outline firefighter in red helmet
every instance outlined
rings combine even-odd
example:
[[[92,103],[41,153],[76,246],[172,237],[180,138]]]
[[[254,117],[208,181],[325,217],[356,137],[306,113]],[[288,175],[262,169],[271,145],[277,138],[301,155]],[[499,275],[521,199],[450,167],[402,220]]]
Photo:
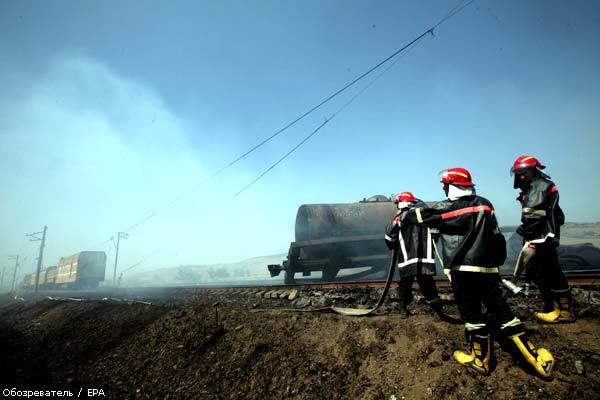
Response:
[[[557,186],[551,181],[549,176],[542,172],[545,167],[535,156],[519,156],[512,165],[511,172],[514,177],[514,189],[520,189],[520,193],[517,199],[522,206],[521,223],[516,232],[524,238],[523,248],[518,258],[513,279],[517,280],[521,270],[526,269],[526,277],[538,286],[544,303],[544,310],[535,313],[535,318],[541,322],[551,324],[576,321],[573,312],[571,290],[560,266],[557,252],[560,236],[560,227],[564,222],[565,217],[559,205],[559,194]]]
[[[416,206],[423,207],[427,206],[421,200],[417,200],[411,192],[403,192],[395,196],[394,202],[399,210],[386,229],[385,242],[389,249],[398,248],[399,259],[397,265],[399,270],[398,297],[400,312],[403,317],[409,317],[408,306],[413,301],[412,286],[415,276],[426,302],[442,318],[443,309],[433,277],[436,271],[434,255],[434,245],[431,229],[409,224],[401,224],[401,218],[408,210]]]
[[[488,375],[492,368],[491,364],[493,347],[492,335],[504,344],[506,349],[535,371],[543,379],[551,379],[554,360],[550,352],[542,348],[535,348],[529,339],[525,326],[515,315],[507,304],[500,286],[499,266],[503,264],[506,258],[506,241],[499,229],[492,204],[486,199],[477,195],[470,172],[463,168],[452,168],[443,172],[441,180],[447,199],[427,208],[415,207],[407,212],[401,222],[422,225],[440,230],[444,269],[450,269],[452,287],[459,312],[465,324],[465,335],[470,348],[468,352],[454,351],[454,357],[456,361],[484,375]],[[482,315],[482,303],[486,307],[487,315]]]

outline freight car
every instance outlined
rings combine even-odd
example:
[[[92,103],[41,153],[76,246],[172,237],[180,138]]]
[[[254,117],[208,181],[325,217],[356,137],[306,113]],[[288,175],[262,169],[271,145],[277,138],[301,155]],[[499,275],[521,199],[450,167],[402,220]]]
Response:
[[[99,284],[99,282],[104,281],[106,266],[106,253],[99,251],[84,251],[73,255],[61,258],[57,266],[52,266],[40,272],[40,279],[37,286],[46,289],[71,289],[96,288]],[[22,286],[26,289],[34,288],[36,284],[36,272],[25,276]]]
[[[377,195],[356,203],[344,204],[306,204],[299,207],[296,217],[295,228],[295,241],[290,244],[287,257],[281,264],[267,265],[272,278],[284,271],[284,284],[293,284],[297,273],[307,276],[320,271],[323,282],[333,280],[341,270],[362,267],[367,269],[344,278],[354,279],[382,272],[389,266],[391,254],[383,240],[385,227],[397,210],[391,199],[381,195]],[[561,266],[566,271],[597,271],[600,267],[600,248],[590,243],[562,244],[558,249]],[[501,268],[501,273],[505,275],[512,274],[517,257],[522,245],[522,237],[515,233],[516,227],[501,227],[507,239],[507,260]],[[438,265],[438,277],[442,270]],[[427,201],[428,206],[435,203]],[[441,243],[437,244],[441,251]]]
[[[35,286],[35,282],[34,278],[35,274],[33,272],[32,274],[28,274],[24,276],[23,287],[26,287]]]
[[[55,282],[55,286],[60,287],[93,288],[98,286],[99,282],[104,280],[106,265],[106,253],[97,251],[85,251],[66,257],[61,258],[57,266],[57,273]]]
[[[57,273],[57,266],[51,266],[46,269],[46,280],[45,278],[46,285],[50,286],[55,284],[56,283]]]
[[[280,265],[276,264],[268,266],[272,278],[284,271],[284,283],[289,284],[294,282],[296,272],[308,277],[314,272],[320,272],[322,281],[333,280],[341,269],[367,268],[351,277],[356,278],[384,270],[389,265],[391,255],[383,240],[385,227],[396,211],[394,203],[387,196],[377,195],[356,203],[344,204],[307,204],[299,206],[295,224],[295,241],[290,244],[287,259]]]
[[[34,271],[34,273],[26,274],[23,280],[22,287],[25,288],[35,287],[36,283],[37,275]],[[44,287],[46,282],[46,274],[44,270],[40,271],[39,287]]]

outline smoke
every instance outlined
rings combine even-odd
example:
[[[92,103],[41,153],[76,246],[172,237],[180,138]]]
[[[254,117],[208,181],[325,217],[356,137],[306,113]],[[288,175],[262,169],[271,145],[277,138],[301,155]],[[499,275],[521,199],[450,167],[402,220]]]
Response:
[[[293,211],[286,210],[290,224],[268,225],[264,220],[268,208],[276,215],[276,207],[267,201],[253,213],[239,213],[230,199],[232,193],[251,178],[252,174],[238,168],[233,174],[225,174],[226,182],[206,180],[220,165],[214,165],[214,159],[228,160],[236,150],[233,142],[230,154],[216,155],[210,149],[200,148],[190,140],[190,135],[216,135],[224,133],[211,131],[215,127],[193,126],[175,113],[149,85],[119,75],[97,60],[77,55],[62,55],[53,62],[43,76],[33,81],[20,83],[18,95],[0,104],[0,180],[4,188],[0,252],[9,254],[24,250],[33,254],[23,272],[33,269],[36,246],[27,244],[23,234],[41,230],[43,225],[49,225],[44,266],[56,264],[59,258],[83,250],[103,250],[109,254],[108,276],[112,275],[113,245],[109,238],[119,230],[124,230],[153,212],[158,214],[132,231],[129,238],[122,241],[118,264],[124,269],[150,254],[158,251],[156,256],[136,267],[136,271],[161,266],[233,261],[261,254],[283,252],[292,238]],[[266,240],[260,235],[267,231],[276,240]],[[183,194],[179,201],[171,203]]]

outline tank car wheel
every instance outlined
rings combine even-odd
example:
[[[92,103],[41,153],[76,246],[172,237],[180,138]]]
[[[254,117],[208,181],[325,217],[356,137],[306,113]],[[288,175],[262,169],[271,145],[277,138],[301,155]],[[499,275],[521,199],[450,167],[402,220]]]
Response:
[[[334,280],[341,268],[344,263],[344,257],[340,253],[339,249],[334,249],[333,253],[328,263],[323,267],[322,276],[322,281],[330,281]]]
[[[338,273],[340,269],[339,267],[329,266],[328,266],[323,269],[322,276],[322,280],[325,281],[329,281],[334,280]]]
[[[295,273],[287,269],[285,269],[284,272],[284,284],[289,285],[295,284],[295,281],[294,277]]]

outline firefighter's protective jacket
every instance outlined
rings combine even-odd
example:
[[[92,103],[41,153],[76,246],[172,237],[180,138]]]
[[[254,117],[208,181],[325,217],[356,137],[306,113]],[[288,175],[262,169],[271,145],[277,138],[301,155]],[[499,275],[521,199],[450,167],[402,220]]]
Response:
[[[539,176],[529,183],[524,183],[521,187],[521,192],[517,200],[521,203],[522,209],[521,224],[517,230],[517,233],[524,237],[525,240],[534,243],[540,243],[552,238],[558,241],[560,237],[560,225],[564,224],[564,214],[559,205],[559,196],[558,189],[555,184],[544,176]]]
[[[418,274],[435,275],[435,261],[433,251],[433,243],[432,234],[429,228],[407,223],[403,225],[401,221],[408,209],[397,213],[393,220],[387,225],[385,238],[386,244],[390,250],[397,246],[399,247],[398,256],[399,257],[398,264],[400,277],[409,276],[413,276]],[[415,207],[427,207],[423,201],[415,203]]]
[[[506,242],[498,227],[492,204],[485,198],[475,195],[468,195],[452,201],[448,200],[442,201],[429,208],[416,207],[408,211],[402,218],[401,223],[422,224],[431,228],[437,228],[441,234],[442,252],[442,257],[445,269],[476,272],[499,273],[499,266],[503,264],[506,258]]]

